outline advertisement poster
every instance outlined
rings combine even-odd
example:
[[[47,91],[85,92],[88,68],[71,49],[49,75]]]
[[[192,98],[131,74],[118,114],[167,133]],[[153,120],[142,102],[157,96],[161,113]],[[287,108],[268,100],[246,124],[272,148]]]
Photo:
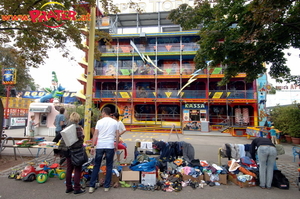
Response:
[[[119,109],[120,119],[123,123],[131,123],[131,113],[132,109],[130,104],[118,104]]]
[[[10,127],[24,127],[26,124],[26,119],[28,118],[22,117],[15,117],[14,119],[14,117],[10,119]]]
[[[259,126],[264,126],[265,121],[267,120],[266,105],[267,86],[267,78],[266,74],[261,74],[263,75],[260,75],[257,81],[257,88],[258,95],[257,93],[258,101],[258,106]]]

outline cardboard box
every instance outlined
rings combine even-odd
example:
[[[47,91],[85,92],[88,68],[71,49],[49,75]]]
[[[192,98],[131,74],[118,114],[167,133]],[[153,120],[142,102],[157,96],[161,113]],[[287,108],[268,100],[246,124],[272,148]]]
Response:
[[[155,185],[157,181],[157,177],[156,179],[157,173],[155,169],[154,171],[148,172],[141,172],[141,184],[148,185]]]
[[[202,175],[200,175],[196,178],[192,177],[191,175],[187,175],[183,174],[182,177],[183,175],[183,181],[189,181],[187,180],[196,181],[200,183],[202,179],[203,180],[204,180],[204,176]]]
[[[114,183],[119,182],[120,178],[113,173],[112,176],[111,182]],[[103,174],[105,173],[99,173],[98,178],[100,182],[100,179],[104,179],[105,180],[106,175]]]
[[[233,174],[229,173],[228,176],[228,180],[241,187],[242,188],[248,187],[252,187],[256,186],[255,178],[252,178],[252,180],[244,182],[239,181],[237,178],[236,174]]]
[[[138,171],[132,171],[128,166],[124,166],[123,168],[122,166],[122,175],[121,173],[122,178],[121,176],[122,181],[138,181],[139,183],[140,179],[140,172]]]
[[[222,184],[226,185],[227,183],[227,174],[218,174],[219,176],[219,181],[213,181],[216,182],[220,182],[218,183]],[[204,180],[206,181],[210,181],[210,176],[206,173],[208,172],[204,172]]]

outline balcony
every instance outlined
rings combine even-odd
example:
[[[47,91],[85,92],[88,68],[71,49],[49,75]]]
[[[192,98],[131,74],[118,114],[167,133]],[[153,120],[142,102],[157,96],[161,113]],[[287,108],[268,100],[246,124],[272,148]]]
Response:
[[[232,91],[228,90],[226,93],[226,90],[210,90],[209,93],[209,98],[214,99],[248,99],[255,99],[255,91],[251,90],[236,90]]]
[[[136,90],[136,92],[132,92],[131,90],[101,90],[103,91],[97,90],[95,93],[95,98],[118,98],[129,99],[133,97],[134,98],[160,98],[179,99],[182,95],[182,99],[205,99],[206,97],[206,91],[204,90],[183,90],[180,95],[177,95],[178,91],[179,90],[159,89],[158,89],[156,93],[155,90],[146,90],[142,89],[140,90]],[[226,92],[227,94],[227,99],[256,99],[255,91],[251,91],[239,90],[235,91],[215,90],[211,90],[209,93],[209,98],[212,99],[226,99]]]

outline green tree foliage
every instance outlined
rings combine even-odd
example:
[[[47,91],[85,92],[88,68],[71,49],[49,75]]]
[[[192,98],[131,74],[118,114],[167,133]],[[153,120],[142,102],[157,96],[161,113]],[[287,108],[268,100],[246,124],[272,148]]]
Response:
[[[200,48],[195,57],[196,66],[200,69],[206,68],[209,60],[211,66],[216,66],[219,64],[226,66],[225,75],[220,84],[224,85],[233,77],[240,73],[247,73],[246,80],[250,82],[266,71],[264,62],[271,65],[269,74],[273,78],[280,82],[293,80],[290,74],[290,70],[286,64],[283,50],[291,47],[300,48],[300,2],[296,0],[214,0],[212,5],[208,0],[197,0],[194,8],[184,3],[176,9],[171,11],[169,17],[174,23],[179,24],[184,29],[200,28],[199,35],[201,39],[199,40]]]
[[[72,112],[76,112],[81,116],[79,117],[84,118],[85,106],[80,104],[73,104],[75,105],[65,107],[67,112],[67,117],[69,117],[69,116]],[[94,114],[91,116],[91,120],[95,125],[96,123],[100,118],[101,114],[99,110],[99,108],[95,107],[95,106],[93,103],[91,110],[91,112]]]
[[[8,68],[12,67],[17,69],[17,83],[15,86],[16,90],[21,91],[21,90],[25,90],[28,86],[33,90],[35,90],[34,80],[33,79],[29,73],[29,71],[27,67],[26,68],[25,60],[18,56],[18,51],[11,47],[3,48],[5,47],[0,47],[0,69],[2,72],[2,68]],[[4,85],[0,84],[0,95],[5,95],[4,90]]]
[[[271,112],[271,118],[274,123],[275,128],[280,130],[281,131],[285,134],[289,134],[293,137],[300,137],[300,130],[299,132],[300,126],[300,110],[296,104],[292,104],[294,105],[286,106],[276,106]]]
[[[84,7],[80,6],[82,2],[90,3],[88,5],[96,5],[96,0],[87,0],[83,1],[73,0],[56,0],[55,2],[61,3],[63,6],[51,3],[43,7],[42,6],[50,1],[46,0],[21,0],[17,1],[3,0],[0,3],[0,44],[3,46],[8,43],[12,43],[17,52],[20,59],[24,60],[27,66],[38,67],[39,65],[44,63],[45,58],[48,58],[47,51],[52,48],[60,48],[62,56],[67,57],[73,57],[69,53],[66,43],[68,41],[74,44],[77,48],[86,50],[82,44],[82,40],[86,40],[80,29],[86,27],[89,23],[85,20],[80,20],[76,21],[68,20],[59,20],[56,18],[52,18],[48,21],[34,23],[30,20],[22,20],[21,18],[29,14],[30,11],[35,10],[45,11],[56,10],[74,11],[78,14],[77,18],[84,16],[88,19],[89,6]],[[103,13],[114,12],[118,12],[118,9],[113,5],[111,0],[99,0],[99,2],[104,8]],[[110,38],[108,33],[101,31],[96,31],[95,41],[103,40],[109,42]],[[95,57],[100,58],[100,52],[95,49]],[[63,23],[63,26],[56,28],[50,28],[45,26],[57,26]],[[6,20],[9,15],[11,15],[10,20]],[[12,20],[12,16],[18,17]]]

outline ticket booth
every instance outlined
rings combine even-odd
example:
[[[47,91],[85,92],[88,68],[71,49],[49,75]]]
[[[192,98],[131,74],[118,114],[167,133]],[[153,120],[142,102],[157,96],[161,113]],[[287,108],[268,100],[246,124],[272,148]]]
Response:
[[[31,119],[31,116],[34,115],[35,117],[35,123],[39,123],[40,124],[35,127],[35,135],[46,136],[55,136],[55,128],[54,124],[55,116],[60,113],[55,109],[55,106],[51,103],[31,103],[29,109],[28,120],[28,122],[27,126],[29,126],[29,123]],[[29,135],[29,132],[27,128],[27,133],[25,134]]]
[[[207,116],[208,110],[207,112],[207,107],[205,104],[193,103],[188,103],[183,105],[183,130],[197,131],[201,131],[202,127],[201,128],[203,122],[204,124],[207,120]]]

